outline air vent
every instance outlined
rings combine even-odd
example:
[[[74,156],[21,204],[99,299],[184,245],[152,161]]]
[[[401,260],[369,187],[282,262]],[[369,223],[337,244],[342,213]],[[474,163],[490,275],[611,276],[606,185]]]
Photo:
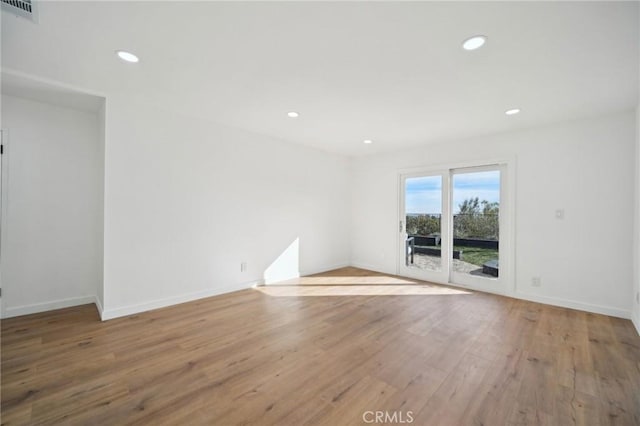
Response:
[[[23,17],[32,21],[37,22],[37,6],[35,0],[1,0],[2,8],[5,11],[21,17]]]

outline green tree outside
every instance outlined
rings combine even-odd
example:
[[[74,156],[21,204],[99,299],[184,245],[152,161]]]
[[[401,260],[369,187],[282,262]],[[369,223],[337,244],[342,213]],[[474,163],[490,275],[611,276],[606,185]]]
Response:
[[[454,238],[472,238],[490,240],[499,240],[499,202],[489,202],[485,200],[480,201],[478,197],[465,199],[459,206],[459,213],[455,214],[453,226],[454,234]],[[441,223],[441,214],[427,214],[415,215],[406,216],[406,230],[408,234],[428,236],[440,235]]]
[[[453,225],[454,233],[454,238],[471,238],[491,240],[499,240],[499,202],[479,201],[478,197],[463,200],[459,207],[459,213],[454,215],[454,221]]]

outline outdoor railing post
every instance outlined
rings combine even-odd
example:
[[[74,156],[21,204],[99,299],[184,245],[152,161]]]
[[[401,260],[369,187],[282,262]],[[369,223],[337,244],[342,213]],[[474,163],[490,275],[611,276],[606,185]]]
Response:
[[[405,266],[409,266],[409,240],[408,237],[405,241]]]
[[[411,248],[410,254],[411,264],[415,263],[414,262],[414,255],[415,241],[414,237],[408,237],[405,242],[405,265],[409,267],[409,248]]]
[[[414,264],[414,260],[415,244],[415,240],[412,236],[411,238],[411,262],[412,266]]]

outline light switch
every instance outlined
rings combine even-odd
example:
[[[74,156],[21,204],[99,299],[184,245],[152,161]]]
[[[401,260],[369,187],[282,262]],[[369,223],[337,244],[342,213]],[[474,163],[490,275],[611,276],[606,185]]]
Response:
[[[564,219],[564,209],[556,209],[555,211],[555,215],[556,219]]]

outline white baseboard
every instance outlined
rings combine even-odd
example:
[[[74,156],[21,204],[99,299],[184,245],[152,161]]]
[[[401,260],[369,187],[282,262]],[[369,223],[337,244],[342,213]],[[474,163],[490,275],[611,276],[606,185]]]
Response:
[[[508,296],[520,299],[545,304],[561,307],[579,310],[587,312],[606,315],[626,319],[631,319],[631,313],[630,311],[618,308],[592,304],[564,299],[521,293],[516,291],[516,292]]]
[[[634,316],[632,316],[631,320],[635,327],[638,334],[640,335],[640,320],[638,317]]]
[[[294,280],[295,279],[300,278],[301,274],[300,273],[296,273],[289,276],[281,276],[279,277],[266,279],[262,280],[261,284],[257,284],[260,285],[269,285],[283,282],[284,281]]]
[[[396,271],[395,270],[391,271],[376,265],[369,264],[357,261],[352,261],[349,266],[381,273],[386,274],[393,275],[397,275]]]
[[[2,313],[2,318],[8,318],[25,315],[43,312],[87,304],[91,304],[96,302],[96,297],[92,295],[90,296],[85,296],[63,299],[48,302],[12,307],[6,307]]]
[[[485,291],[489,293],[499,294],[518,299],[555,306],[569,308],[587,312],[607,315],[627,319],[631,319],[631,312],[627,310],[623,309],[574,301],[558,298],[534,295],[519,292],[515,292],[508,294],[497,292]],[[366,264],[358,261],[352,261],[351,266],[359,268],[387,274],[396,275],[395,271],[391,272],[375,265]],[[477,291],[484,291],[475,287],[470,290]],[[636,320],[635,324],[640,334],[640,329]],[[469,288],[467,287],[459,286],[462,288]]]
[[[96,307],[101,318],[102,320],[103,312],[103,308],[102,304],[97,296],[95,298],[94,304],[95,302]]]
[[[300,276],[305,276],[317,274],[342,268],[350,266],[350,262],[343,262],[329,265],[323,267],[307,269],[303,271],[300,271]]]
[[[281,283],[285,281],[293,280],[301,277],[306,276],[322,273],[350,266],[350,262],[343,262],[341,263],[333,264],[321,267],[303,270],[289,276],[278,277],[274,279],[265,280],[263,284],[266,285]]]
[[[103,321],[130,315],[183,303],[199,299],[250,288],[260,284],[259,280],[235,285],[215,288],[202,291],[184,294],[142,303],[125,306],[113,309],[103,310],[101,317]]]

